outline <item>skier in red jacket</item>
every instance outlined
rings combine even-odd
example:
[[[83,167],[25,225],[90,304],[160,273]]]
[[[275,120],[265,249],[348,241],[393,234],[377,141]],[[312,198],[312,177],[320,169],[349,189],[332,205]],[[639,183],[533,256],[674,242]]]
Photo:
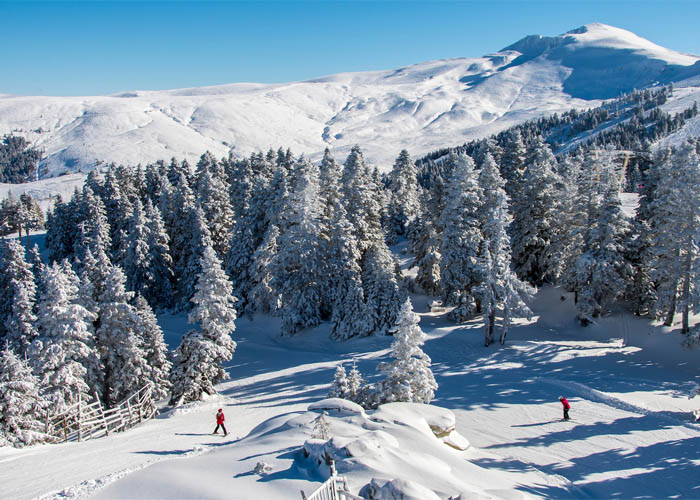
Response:
[[[225,417],[223,412],[221,408],[217,411],[216,418],[217,425],[215,429],[214,434],[218,434],[219,427],[221,427],[223,431],[225,436],[228,434],[224,424],[225,420]]]
[[[569,414],[570,405],[566,398],[560,395],[559,400],[563,406],[563,416],[564,420],[568,420],[570,419]]]

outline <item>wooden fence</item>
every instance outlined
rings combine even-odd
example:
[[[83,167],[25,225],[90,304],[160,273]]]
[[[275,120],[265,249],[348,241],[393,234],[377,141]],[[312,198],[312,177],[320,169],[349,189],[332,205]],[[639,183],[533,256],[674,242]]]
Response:
[[[80,398],[77,403],[59,414],[50,415],[48,411],[45,420],[45,432],[54,438],[54,442],[78,441],[110,435],[110,433],[123,431],[153,417],[156,413],[157,409],[151,393],[152,385],[148,384],[114,407],[109,409],[104,409],[97,394],[95,394],[95,401],[89,404],[84,403]]]
[[[315,491],[311,495],[307,497],[303,490],[301,492],[302,500],[365,500],[361,497],[350,493],[346,478],[338,476],[333,462],[332,460],[330,465],[331,473],[331,477],[327,480]]]

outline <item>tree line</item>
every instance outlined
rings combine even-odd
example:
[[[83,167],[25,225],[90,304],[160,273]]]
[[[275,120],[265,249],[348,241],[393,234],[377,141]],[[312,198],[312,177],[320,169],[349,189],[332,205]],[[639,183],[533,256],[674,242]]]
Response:
[[[494,139],[482,141],[472,155],[456,151],[433,162],[420,183],[419,171],[406,150],[398,155],[391,171],[384,175],[367,164],[360,148],[355,145],[341,166],[327,150],[318,165],[281,149],[240,159],[231,156],[218,160],[206,152],[193,170],[187,162],[158,162],[142,167],[111,166],[102,177],[93,171],[68,202],[58,198],[46,219],[48,265],[42,262],[35,248],[26,253],[17,240],[5,240],[1,251],[0,338],[2,345],[3,436],[12,443],[31,442],[35,426],[27,411],[21,419],[13,408],[68,407],[78,394],[98,394],[108,406],[149,382],[174,405],[198,399],[226,377],[224,366],[237,347],[230,336],[236,317],[264,313],[281,317],[281,333],[288,336],[328,321],[333,338],[389,334],[412,317],[404,308],[409,291],[421,291],[441,298],[455,322],[483,316],[485,345],[505,341],[512,318],[529,315],[527,300],[537,287],[555,283],[574,293],[578,320],[584,325],[594,322],[621,299],[631,303],[635,312],[670,322],[680,312],[685,332],[690,332],[688,314],[698,308],[697,240],[700,226],[698,140],[656,153],[639,176],[641,196],[635,218],[623,214],[619,191],[628,173],[615,151],[591,149],[557,157],[541,135],[526,143],[515,128],[503,147]],[[188,311],[193,328],[170,356],[154,314],[166,310]],[[405,238],[414,257],[416,280],[403,277],[388,245]],[[374,392],[392,399],[389,381],[384,390]],[[386,364],[387,377],[398,372]]]

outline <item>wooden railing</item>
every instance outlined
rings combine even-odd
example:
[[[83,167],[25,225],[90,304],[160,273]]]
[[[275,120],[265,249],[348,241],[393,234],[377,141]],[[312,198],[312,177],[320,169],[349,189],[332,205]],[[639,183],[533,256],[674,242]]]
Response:
[[[337,475],[333,460],[330,464],[331,473],[331,477],[327,480],[307,498],[303,490],[301,492],[302,500],[364,500],[363,498],[350,493],[346,478]]]
[[[152,385],[148,384],[114,407],[105,410],[97,394],[95,394],[95,401],[89,404],[84,403],[80,398],[77,403],[59,414],[51,415],[47,412],[45,420],[45,432],[54,438],[54,442],[79,441],[109,435],[109,433],[123,431],[153,417],[156,413],[157,409],[151,393]]]

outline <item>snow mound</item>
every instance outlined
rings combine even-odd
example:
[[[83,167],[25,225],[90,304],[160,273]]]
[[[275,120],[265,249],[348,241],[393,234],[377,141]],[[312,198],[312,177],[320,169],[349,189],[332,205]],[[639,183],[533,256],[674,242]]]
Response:
[[[427,423],[430,430],[436,437],[441,437],[450,433],[455,430],[456,422],[455,416],[453,412],[447,409],[430,405],[420,405],[405,403],[389,403],[380,406],[373,414],[371,418],[376,422],[399,422],[405,425],[413,425],[419,430],[424,430],[423,422]]]
[[[456,470],[472,467],[481,468],[468,464],[462,454],[469,446],[468,441],[456,429],[455,415],[449,410],[435,406],[413,403],[393,403],[382,405],[374,411],[352,413],[345,411],[345,400],[322,400],[312,405],[316,411],[324,409],[329,425],[330,439],[308,438],[303,445],[304,461],[324,478],[330,473],[330,462],[334,461],[339,474],[347,477],[355,490],[364,485],[363,491],[372,492],[371,498],[409,498],[432,499],[466,492],[477,493],[473,485],[462,482],[466,475],[456,473]],[[293,418],[313,423],[316,413]],[[339,407],[343,412],[327,412]]]
[[[309,411],[326,412],[340,416],[345,415],[364,415],[364,409],[359,405],[351,401],[340,398],[329,398],[313,403],[308,408]]]

